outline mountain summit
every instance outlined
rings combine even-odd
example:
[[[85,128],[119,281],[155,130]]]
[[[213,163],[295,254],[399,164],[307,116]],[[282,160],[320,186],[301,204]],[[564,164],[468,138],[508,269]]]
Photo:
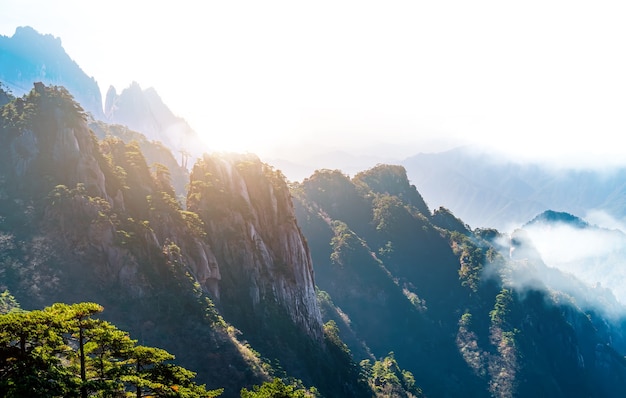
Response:
[[[86,111],[90,112],[95,118],[101,119],[104,115],[102,109],[102,101],[99,87],[95,79],[87,75],[79,66],[63,49],[61,39],[48,34],[44,35],[39,33],[33,28],[27,27],[18,27],[12,37],[0,36],[0,81],[7,85],[15,96],[20,96],[29,92],[32,88],[34,82],[40,81],[47,85],[62,85],[70,92]]]
[[[538,215],[530,221],[523,226],[526,227],[536,225],[548,224],[553,223],[559,223],[568,225],[575,228],[586,228],[590,226],[589,223],[578,217],[566,212],[560,212],[552,210],[547,210],[542,213]]]
[[[206,148],[206,144],[201,141],[196,133],[183,118],[176,116],[165,104],[154,88],[142,89],[137,82],[133,83],[119,94],[112,85],[107,92],[104,113],[107,122],[125,125],[132,129],[143,133],[148,139],[161,142],[173,151],[182,153],[183,157],[188,156],[199,159]]]
[[[46,85],[64,86],[80,105],[97,120],[123,125],[146,136],[148,140],[160,142],[174,152],[185,168],[191,167],[194,160],[200,158],[207,147],[184,119],[175,115],[163,101],[154,88],[142,89],[136,81],[118,94],[113,86],[108,89],[104,110],[100,89],[95,79],[87,75],[65,51],[60,39],[48,34],[44,35],[29,27],[19,27],[12,37],[0,36],[0,81],[17,97],[27,94],[32,88],[34,82],[41,82]]]

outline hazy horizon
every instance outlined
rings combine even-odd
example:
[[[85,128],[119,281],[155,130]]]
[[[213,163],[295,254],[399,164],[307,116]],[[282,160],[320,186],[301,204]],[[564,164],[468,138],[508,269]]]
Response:
[[[415,153],[449,149],[468,144],[496,149],[512,159],[545,161],[575,165],[605,166],[624,163],[626,150],[615,137],[626,130],[626,121],[621,115],[626,106],[625,56],[617,51],[626,37],[626,28],[623,24],[624,6],[616,2],[590,6],[568,2],[526,2],[520,6],[488,1],[421,4],[400,1],[382,4],[350,1],[303,4],[288,2],[230,2],[226,4],[200,4],[182,1],[173,5],[142,2],[98,1],[86,3],[78,1],[5,0],[0,25],[0,35],[12,36],[17,26],[31,26],[41,33],[60,37],[66,51],[88,75],[95,77],[103,94],[112,84],[119,92],[135,80],[144,88],[154,87],[174,113],[186,119],[214,150],[252,152],[271,158],[305,159],[324,149],[398,160]]]

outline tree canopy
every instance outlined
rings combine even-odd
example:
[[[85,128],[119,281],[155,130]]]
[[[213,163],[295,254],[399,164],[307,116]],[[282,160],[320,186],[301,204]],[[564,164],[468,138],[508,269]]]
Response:
[[[0,315],[0,396],[7,397],[43,396],[50,397],[119,397],[123,396],[148,397],[214,397],[220,395],[223,390],[207,390],[204,385],[199,385],[194,382],[195,373],[172,363],[174,356],[162,349],[138,345],[136,340],[131,339],[127,332],[117,329],[113,324],[93,317],[104,309],[96,303],[63,304],[58,303],[42,310],[26,311],[12,311]]]

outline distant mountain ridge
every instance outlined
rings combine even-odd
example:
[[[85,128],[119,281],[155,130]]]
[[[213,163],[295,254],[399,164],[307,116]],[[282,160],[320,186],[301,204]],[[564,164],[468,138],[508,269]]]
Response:
[[[188,182],[190,186],[186,209],[176,200],[169,170],[163,165],[150,168],[137,141],[126,142],[109,134],[99,141],[89,128],[88,117],[65,88],[37,83],[28,94],[1,107],[0,120],[0,291],[10,290],[24,308],[39,308],[58,302],[93,301],[107,307],[107,317],[129,330],[135,337],[173,352],[178,360],[199,373],[200,382],[225,388],[225,397],[239,396],[240,388],[258,384],[274,375],[301,379],[308,385],[314,385],[328,396],[367,397],[367,386],[360,380],[353,361],[322,324],[308,245],[296,222],[290,194],[282,174],[253,156],[206,156],[195,164]],[[117,126],[99,126],[104,130],[115,130]]]
[[[103,108],[101,91],[95,79],[87,75],[69,56],[62,47],[61,40],[49,34],[45,35],[39,33],[31,27],[19,27],[12,37],[0,36],[0,81],[17,97],[24,95],[32,89],[34,82],[41,82],[47,85],[58,85],[67,88],[81,106],[92,115],[95,120],[124,125],[135,131],[142,133],[148,140],[157,141],[168,147],[186,168],[190,168],[195,160],[201,157],[208,147],[183,118],[176,116],[162,100],[154,88],[142,89],[136,81],[118,95],[114,87],[109,88]]]
[[[559,212],[552,210],[546,210],[532,219],[528,222],[524,224],[524,228],[538,224],[561,223],[577,228],[585,228],[590,227],[590,224],[584,220],[578,217],[566,212]]]
[[[142,89],[137,82],[133,82],[130,86],[118,94],[113,86],[109,87],[107,92],[104,113],[106,122],[125,125],[134,130],[143,133],[148,139],[161,142],[175,153],[184,157],[188,157],[189,167],[194,160],[200,158],[207,148],[206,144],[199,139],[198,135],[183,118],[176,116],[165,104],[154,88]]]
[[[444,206],[473,227],[494,227],[503,231],[519,225],[548,209],[558,209],[565,212],[584,215],[590,210],[603,210],[618,220],[626,216],[626,168],[620,168],[607,172],[585,169],[576,170],[572,169],[554,170],[538,164],[520,164],[464,147],[439,153],[419,154],[399,162],[406,168],[408,176],[417,187],[431,207]]]
[[[0,81],[4,82],[15,96],[21,96],[31,90],[34,82],[40,81],[48,85],[61,85],[67,88],[86,111],[90,112],[96,119],[102,119],[104,115],[100,90],[95,79],[86,75],[79,65],[68,56],[62,46],[61,39],[48,34],[43,36],[31,27],[18,27],[12,37],[0,36]]]
[[[626,384],[620,379],[626,376],[623,306],[605,289],[586,285],[569,274],[547,266],[523,229],[509,236],[492,229],[471,229],[446,208],[430,212],[409,182],[405,171],[401,166],[378,165],[351,178],[336,170],[319,170],[299,184],[292,185],[298,221],[309,243],[316,271],[316,283],[324,293],[322,303],[324,317],[337,323],[341,336],[357,358],[367,361],[393,351],[398,364],[412,373],[426,396],[510,397],[515,396],[573,396],[618,397],[626,392]],[[580,220],[568,214],[548,211],[536,219]],[[604,318],[603,308],[617,309],[622,318]],[[326,308],[329,299],[337,309]]]

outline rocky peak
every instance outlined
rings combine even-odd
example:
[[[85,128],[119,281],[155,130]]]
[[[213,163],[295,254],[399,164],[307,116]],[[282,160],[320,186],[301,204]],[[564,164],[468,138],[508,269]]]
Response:
[[[110,116],[114,111],[113,107],[116,100],[118,96],[117,92],[114,86],[111,85],[107,91],[105,99],[105,104],[104,111],[105,117],[109,118]]]
[[[70,94],[63,87],[47,86],[40,82],[36,82],[33,89],[29,94],[6,105],[7,117],[2,121],[3,125],[1,132],[3,157],[5,164],[3,170],[7,177],[15,180],[17,186],[26,185],[28,177],[38,179],[39,175],[50,176],[36,188],[46,193],[56,184],[71,186],[81,183],[85,185],[90,194],[108,198],[105,188],[105,180],[103,172],[96,159],[97,145],[87,125],[83,109],[75,102]]]
[[[585,228],[590,227],[588,223],[582,219],[569,213],[565,212],[560,212],[552,210],[547,210],[542,213],[538,215],[530,221],[524,225],[525,227],[537,225],[545,225],[558,223],[565,224],[575,228]]]
[[[390,195],[397,196],[404,202],[415,207],[419,212],[428,217],[430,212],[424,200],[414,185],[410,184],[405,168],[403,166],[380,164],[366,171],[358,173],[354,178],[355,182],[361,182],[365,184],[375,193],[385,193]]]
[[[255,155],[207,155],[195,165],[192,171],[187,205],[189,209],[198,213],[205,223],[209,241],[218,261],[222,278],[220,286],[221,305],[227,313],[239,315],[245,325],[245,319],[261,319],[263,314],[285,312],[297,326],[316,339],[322,339],[322,321],[316,298],[312,262],[307,244],[296,222],[292,200],[283,175],[262,162]]]
[[[111,123],[126,125],[131,129],[142,133],[150,140],[159,141],[175,152],[179,151],[184,152],[196,158],[201,157],[206,146],[199,138],[197,134],[183,118],[176,116],[162,100],[154,88],[142,89],[138,82],[133,82],[130,86],[118,94],[113,86],[107,92],[105,107],[106,120]]]
[[[89,77],[69,56],[62,47],[61,39],[48,34],[41,34],[32,28],[27,26],[17,28],[15,34],[11,37],[0,36],[0,80],[4,82],[17,97],[29,92],[34,82],[40,81],[47,85],[61,85],[65,87],[72,93],[83,108],[97,118],[103,118],[101,93],[97,83],[93,77]]]

